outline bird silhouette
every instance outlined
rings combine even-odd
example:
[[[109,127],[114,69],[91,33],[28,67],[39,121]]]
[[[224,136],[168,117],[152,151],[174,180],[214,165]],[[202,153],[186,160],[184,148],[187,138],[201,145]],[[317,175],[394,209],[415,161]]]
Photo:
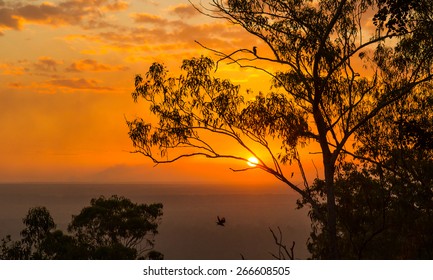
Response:
[[[221,226],[225,226],[226,219],[224,217],[220,218],[221,217],[217,216],[217,220],[216,224]]]
[[[252,50],[253,50],[253,54],[257,56],[257,48],[255,45]]]

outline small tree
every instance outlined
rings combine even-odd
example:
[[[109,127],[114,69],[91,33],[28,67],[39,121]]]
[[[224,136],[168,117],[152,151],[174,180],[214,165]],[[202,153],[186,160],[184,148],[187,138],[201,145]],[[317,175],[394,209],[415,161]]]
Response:
[[[26,227],[21,233],[23,246],[24,244],[25,251],[30,259],[42,259],[47,258],[43,251],[43,242],[56,227],[53,219],[47,208],[43,207],[37,207],[29,209],[27,216],[23,220],[23,222]]]
[[[136,151],[150,158],[156,163],[169,163],[185,157],[200,156],[248,161],[247,157],[218,150],[208,136],[212,134],[231,139],[247,152],[258,158],[258,164],[246,169],[259,168],[274,176],[300,194],[312,209],[315,215],[325,222],[323,229],[327,242],[321,258],[338,258],[337,218],[334,180],[337,168],[347,154],[358,158],[347,146],[359,130],[384,110],[413,92],[417,92],[420,86],[431,82],[433,59],[431,1],[411,2],[400,9],[395,9],[395,1],[349,0],[334,1],[280,0],[276,1],[258,0],[213,0],[209,9],[201,8],[202,12],[217,18],[221,18],[241,27],[261,40],[272,55],[266,56],[255,47],[236,49],[228,54],[212,50],[219,58],[216,64],[209,58],[202,57],[184,60],[181,68],[184,72],[178,77],[171,76],[163,64],[154,63],[144,77],[136,75],[133,97],[136,102],[141,97],[149,104],[150,112],[156,116],[158,122],[154,123],[138,118],[128,122],[129,134]],[[267,94],[259,92],[254,98],[246,99],[240,88],[229,81],[213,77],[213,72],[223,60],[243,67],[261,70],[270,76],[273,88]],[[302,146],[313,142],[319,143],[323,169],[324,201],[312,197],[310,183],[307,179],[298,150]],[[285,164],[296,164],[305,186],[300,186],[286,173],[293,174],[293,167],[285,168]],[[261,66],[260,62],[272,64],[279,69],[273,73]],[[364,33],[375,22],[376,28],[369,37]],[[374,18],[369,15],[371,10],[378,11]]]
[[[43,207],[33,207],[35,208],[30,208],[27,214],[23,219],[23,223],[26,227],[21,233],[22,239],[19,241],[12,241],[11,236],[9,235],[2,239],[1,252],[1,259],[47,259],[48,257],[44,250],[44,244],[49,235],[53,232],[56,227],[52,217],[47,208]]]
[[[89,258],[104,259],[127,259],[146,258],[145,253],[151,251],[154,245],[154,236],[158,233],[157,229],[162,213],[162,204],[136,204],[123,197],[113,196],[106,198],[102,196],[97,199],[92,199],[89,206],[82,209],[79,215],[73,217],[68,229],[76,238],[80,246],[88,250]]]

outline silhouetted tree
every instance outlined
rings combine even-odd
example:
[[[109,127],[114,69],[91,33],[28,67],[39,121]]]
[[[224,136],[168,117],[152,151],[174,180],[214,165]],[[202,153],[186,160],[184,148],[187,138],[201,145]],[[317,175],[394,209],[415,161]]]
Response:
[[[169,163],[185,157],[200,156],[233,159],[247,162],[245,151],[259,159],[259,163],[253,167],[234,171],[259,168],[271,174],[297,192],[324,224],[320,230],[326,238],[326,243],[317,258],[338,258],[336,190],[335,179],[337,168],[347,155],[358,157],[346,147],[349,141],[354,140],[355,134],[376,116],[410,94],[419,92],[420,86],[431,83],[433,59],[431,1],[419,1],[419,5],[410,5],[404,8],[404,25],[391,21],[398,11],[381,9],[387,5],[393,5],[393,1],[348,0],[334,1],[279,0],[275,1],[255,0],[212,0],[210,8],[201,7],[201,11],[212,17],[225,19],[261,39],[272,55],[265,57],[265,52],[250,48],[235,49],[230,54],[212,50],[219,59],[216,63],[211,59],[203,57],[184,60],[181,68],[183,72],[178,77],[171,76],[163,64],[153,63],[144,77],[137,75],[135,81],[135,90],[132,95],[135,101],[142,97],[149,105],[150,111],[157,119],[156,123],[138,118],[128,122],[130,137],[137,152],[149,157],[156,163]],[[269,75],[272,81],[272,87],[269,93],[260,93],[246,98],[238,86],[227,80],[214,77],[214,71],[222,61],[263,71]],[[298,149],[312,142],[319,142],[323,166],[322,183],[323,200],[318,200],[311,195],[311,188],[304,171]],[[230,139],[244,149],[239,155],[217,148],[208,136],[212,134]],[[286,175],[287,168],[292,175],[294,166],[286,168],[285,164],[297,166],[305,184],[301,186]],[[260,63],[273,64],[275,72],[271,71]],[[373,22],[370,10],[379,11]],[[377,29],[370,29],[374,21]]]
[[[23,221],[26,227],[21,233],[22,240],[12,241],[11,236],[7,236],[1,240],[0,251],[0,259],[113,259],[163,259],[163,254],[153,250],[154,242],[153,237],[157,234],[157,230],[162,214],[162,204],[158,203],[152,204],[137,204],[124,197],[112,196],[108,199],[102,196],[97,199],[91,199],[91,206],[83,208],[79,215],[74,216],[69,226],[70,235],[65,234],[60,230],[55,230],[56,226],[48,210],[44,207],[31,208]]]
[[[9,235],[2,239],[1,252],[1,259],[47,259],[48,257],[43,248],[44,242],[55,228],[56,226],[48,210],[44,207],[30,208],[26,216],[23,220],[23,224],[27,227],[21,231],[22,240],[18,241],[12,241],[11,236]]]
[[[293,241],[291,246],[289,250],[287,246],[283,241],[283,235],[280,227],[277,227],[278,231],[278,236],[275,232],[275,231],[270,228],[269,228],[274,240],[274,241],[278,248],[278,252],[277,254],[271,253],[271,254],[275,259],[282,260],[288,259],[293,260],[295,259],[294,249],[295,245],[295,241]]]
[[[18,260],[27,259],[28,255],[26,251],[24,250],[23,245],[21,241],[14,241],[12,240],[10,235],[5,236],[7,237],[2,238],[0,248],[0,259],[5,260]]]
[[[72,221],[68,227],[68,231],[72,233],[76,238],[81,247],[87,247],[89,258],[104,259],[102,258],[115,259],[133,259],[146,257],[145,253],[153,249],[154,243],[154,236],[158,233],[157,229],[162,213],[162,204],[136,204],[123,197],[113,196],[106,198],[102,196],[97,199],[92,199],[90,206],[82,209],[79,215],[73,217]]]
[[[359,131],[357,138],[356,153],[359,158],[368,158],[368,161],[360,161],[361,165],[348,164],[343,165],[338,172],[335,185],[337,205],[337,226],[341,257],[351,259],[431,259],[433,255],[433,176],[432,172],[433,168],[433,91],[426,89],[422,94],[412,95],[395,103],[389,110],[381,112]],[[312,216],[314,222],[309,244],[309,248],[314,257],[321,255],[326,245],[325,237],[320,229],[326,221],[320,220],[320,217]],[[319,200],[324,198],[323,181],[318,180],[310,191]]]

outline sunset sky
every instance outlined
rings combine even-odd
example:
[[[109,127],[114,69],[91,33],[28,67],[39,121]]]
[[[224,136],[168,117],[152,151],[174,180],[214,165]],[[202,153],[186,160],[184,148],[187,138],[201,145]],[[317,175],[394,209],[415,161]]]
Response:
[[[28,0],[16,1],[0,0],[0,164],[0,182],[34,181],[134,181],[155,182],[224,181],[236,183],[243,182],[275,182],[272,178],[258,170],[245,174],[234,174],[227,168],[239,166],[239,162],[210,161],[205,159],[192,159],[165,166],[154,167],[150,161],[142,156],[130,153],[133,149],[129,139],[125,119],[146,115],[146,107],[142,104],[134,104],[131,95],[135,75],[146,71],[153,61],[163,62],[175,73],[183,59],[208,53],[193,40],[198,41],[208,47],[224,51],[230,51],[260,45],[254,37],[224,21],[212,19],[197,12],[187,0],[54,0],[50,1]],[[268,78],[252,71],[241,70],[231,66],[225,66],[218,71],[218,75],[230,77],[232,81],[246,88],[267,87]]]

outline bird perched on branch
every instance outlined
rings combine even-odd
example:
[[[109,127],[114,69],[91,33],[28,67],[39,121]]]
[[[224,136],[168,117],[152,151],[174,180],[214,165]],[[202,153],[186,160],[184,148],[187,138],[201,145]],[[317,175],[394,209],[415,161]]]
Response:
[[[252,50],[254,55],[257,56],[257,48],[255,45]]]
[[[217,216],[217,220],[216,224],[221,226],[225,226],[225,223],[226,221],[224,217],[220,218],[221,217]]]

